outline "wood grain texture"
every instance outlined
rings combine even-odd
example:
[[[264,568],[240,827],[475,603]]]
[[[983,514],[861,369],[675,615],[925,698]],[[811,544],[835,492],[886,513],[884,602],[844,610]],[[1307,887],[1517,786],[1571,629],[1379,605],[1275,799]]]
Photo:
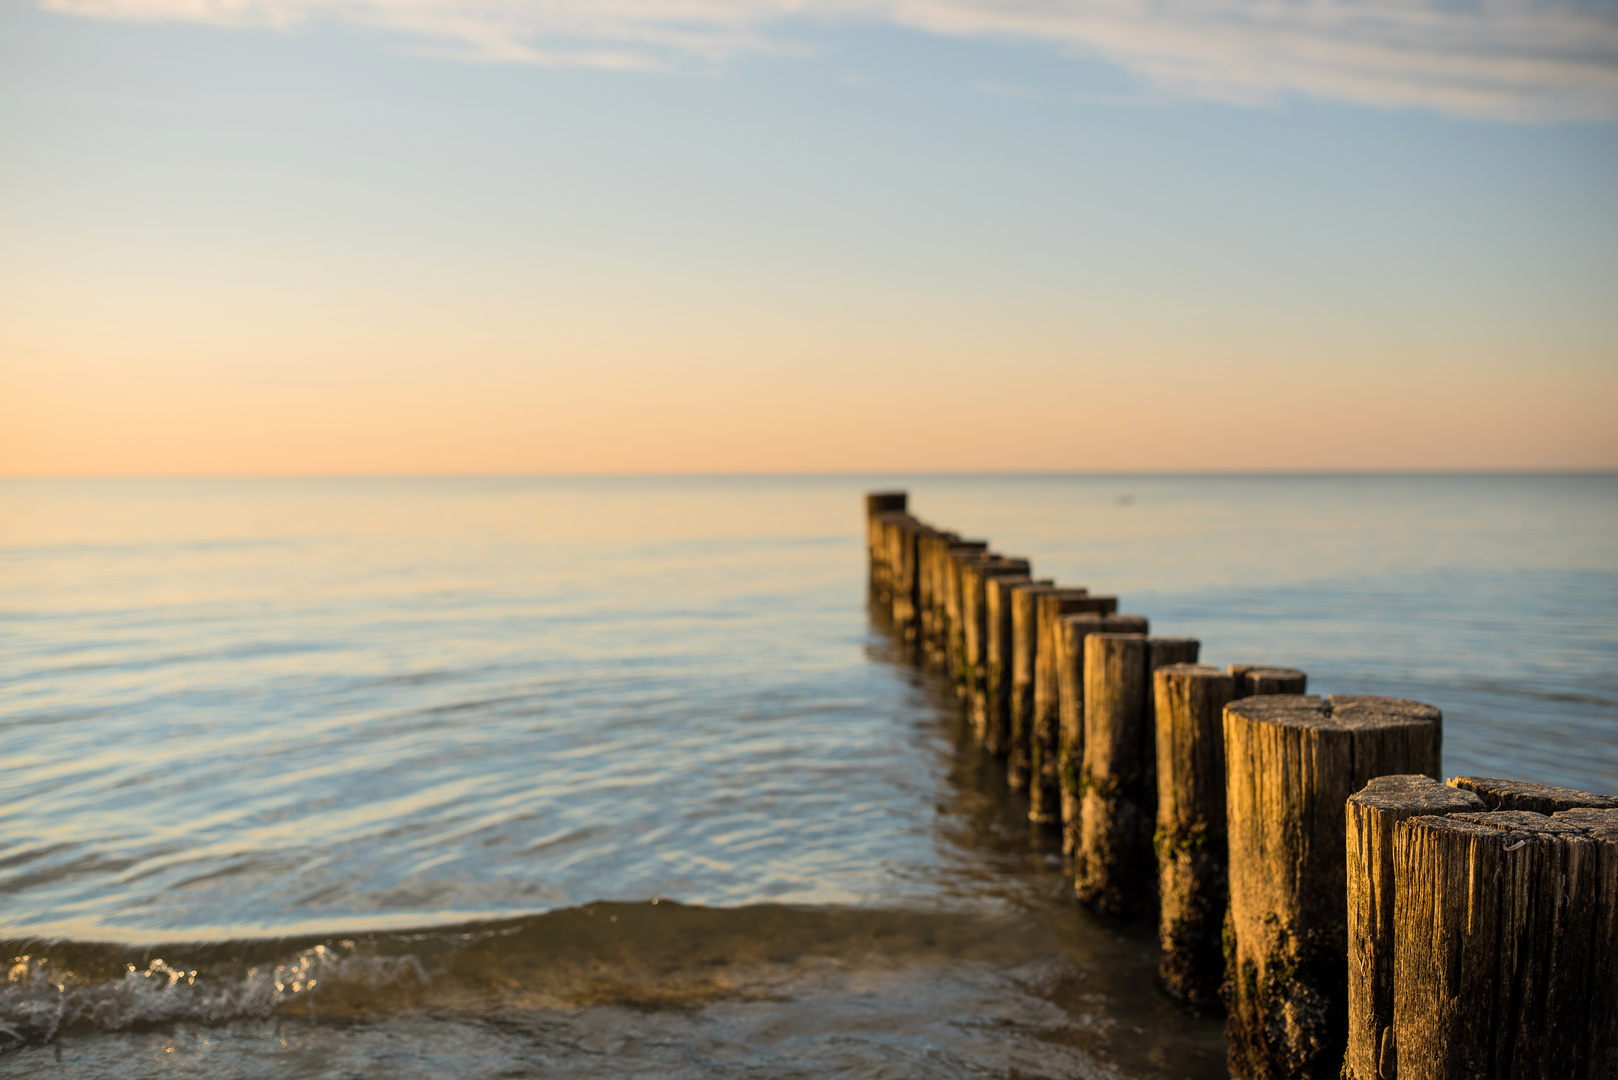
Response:
[[[1058,618],[1060,657],[1058,668],[1058,771],[1060,784],[1063,854],[1073,857],[1081,844],[1081,776],[1084,741],[1084,673],[1085,639],[1097,633],[1144,635],[1148,633],[1148,619],[1137,615],[1106,615],[1091,611]]]
[[[1618,809],[1618,797],[1596,794],[1558,786],[1542,785],[1503,779],[1472,777],[1453,777],[1448,782],[1451,786],[1477,793],[1488,810],[1523,810],[1548,815],[1577,808]]]
[[[1345,802],[1376,775],[1437,773],[1437,710],[1417,704],[1360,697],[1325,702],[1313,695],[1250,696],[1230,702],[1224,712],[1230,904],[1226,981],[1221,993],[1227,1007],[1227,1036],[1232,1076],[1262,1080],[1325,1080],[1339,1075],[1347,1045],[1347,912]]]
[[[1570,820],[1522,810],[1411,818],[1396,825],[1394,834],[1395,914],[1394,1032],[1398,1080],[1610,1080],[1618,1071],[1618,841]]]
[[[1348,973],[1348,1046],[1343,1073],[1345,1080],[1394,1080],[1396,1069],[1393,1038],[1394,896],[1393,834],[1396,823],[1417,816],[1430,816],[1484,810],[1481,800],[1471,792],[1456,790],[1426,775],[1395,775],[1372,778],[1345,806],[1347,897]]]
[[[1223,710],[1232,698],[1233,679],[1215,667],[1191,663],[1161,666],[1153,673],[1158,797],[1154,845],[1158,864],[1160,977],[1170,992],[1193,1001],[1214,999],[1223,978],[1222,926],[1228,898],[1225,826],[1225,772],[1223,738]]]
[[[1075,892],[1080,901],[1103,913],[1127,916],[1139,916],[1151,907],[1156,880],[1150,841],[1155,826],[1155,738],[1150,767],[1146,760],[1146,690],[1151,649],[1145,636],[1094,633],[1085,639],[1084,695],[1085,705],[1084,745],[1080,775],[1080,841],[1075,856]],[[1148,783],[1154,783],[1152,798],[1143,797]]]

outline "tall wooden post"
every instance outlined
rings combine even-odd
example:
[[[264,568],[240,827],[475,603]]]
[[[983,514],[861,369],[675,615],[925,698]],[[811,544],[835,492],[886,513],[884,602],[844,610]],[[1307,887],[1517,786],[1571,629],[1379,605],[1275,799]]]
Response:
[[[1090,596],[1084,588],[1057,588],[1037,594],[1034,600],[1035,635],[1038,641],[1033,667],[1032,711],[1029,731],[1030,819],[1039,824],[1059,826],[1061,821],[1060,744],[1060,655],[1059,620],[1066,615],[1087,612],[1110,615],[1117,611],[1116,597]]]
[[[1578,810],[1552,816],[1516,810],[1411,818],[1394,827],[1395,892],[1393,1024],[1398,1080],[1608,1080],[1618,1074],[1618,843],[1607,837],[1617,831],[1579,826]],[[1585,808],[1582,814],[1618,814]]]
[[[1012,588],[1012,657],[1009,738],[1007,749],[1008,784],[1013,791],[1027,790],[1030,776],[1034,684],[1039,644],[1037,614],[1038,596],[1057,590],[1053,584],[1030,584]]]
[[[907,493],[902,491],[868,492],[865,498],[868,554],[869,559],[871,588],[873,595],[878,591],[885,554],[882,550],[880,515],[891,512],[904,512],[907,507]]]
[[[1345,802],[1374,776],[1421,773],[1437,776],[1437,709],[1369,698],[1324,702],[1312,695],[1253,696],[1232,701],[1224,711],[1231,938],[1225,993],[1231,1075],[1259,1080],[1337,1080],[1347,1046],[1347,910]]]
[[[1474,794],[1452,788],[1426,775],[1393,775],[1373,778],[1346,803],[1347,936],[1348,940],[1348,1048],[1343,1070],[1344,1080],[1396,1080],[1395,1042],[1393,1036],[1395,941],[1395,896],[1393,837],[1396,823],[1413,817],[1482,811],[1484,803]]]
[[[1153,674],[1156,709],[1157,823],[1154,844],[1158,858],[1160,977],[1169,991],[1190,1000],[1212,1000],[1224,976],[1222,929],[1228,899],[1223,711],[1233,696],[1232,677],[1208,665],[1184,663],[1163,666]]]
[[[923,536],[937,531],[908,515],[897,520],[893,532],[895,550],[892,555],[893,567],[893,621],[895,629],[904,642],[915,642],[919,629],[917,615],[919,576],[918,541]]]
[[[940,637],[943,667],[957,682],[964,682],[965,618],[962,572],[966,561],[983,557],[987,551],[987,542],[957,540],[947,548],[942,566],[943,618],[943,631]]]
[[[1118,615],[1082,612],[1057,619],[1060,650],[1058,669],[1058,770],[1061,788],[1061,813],[1064,855],[1075,856],[1081,843],[1082,793],[1081,777],[1084,743],[1084,663],[1086,638],[1095,634],[1146,635],[1149,620],[1139,615]]]
[[[1028,560],[986,553],[964,563],[962,570],[962,596],[961,600],[965,661],[969,669],[967,681],[971,690],[975,692],[983,690],[987,661],[987,580],[996,577],[1028,577],[1030,566]]]
[[[1011,743],[1010,726],[1010,702],[1012,695],[1012,673],[1015,665],[1012,609],[1014,592],[1021,587],[1053,584],[1048,580],[1036,580],[1018,574],[985,579],[985,689],[981,744],[990,753],[1003,756],[1009,753]]]
[[[1150,638],[1100,633],[1085,639],[1085,726],[1081,772],[1080,843],[1075,855],[1075,891],[1081,902],[1109,914],[1132,916],[1150,912],[1156,895],[1156,870],[1152,839],[1156,824],[1156,767],[1155,704],[1149,691],[1154,668],[1197,659],[1197,641],[1189,638]]]

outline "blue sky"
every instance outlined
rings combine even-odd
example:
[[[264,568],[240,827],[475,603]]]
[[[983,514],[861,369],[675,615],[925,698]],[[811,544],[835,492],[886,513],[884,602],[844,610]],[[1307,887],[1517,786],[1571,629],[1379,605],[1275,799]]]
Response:
[[[1065,400],[1106,412],[1106,432],[1140,429],[1162,397],[1174,422],[1146,467],[1618,467],[1618,176],[1618,14],[1594,4],[815,4],[613,4],[96,1],[0,7],[0,120],[10,159],[0,179],[0,279],[11,298],[0,376],[13,410],[0,471],[24,473],[243,471],[545,471],[746,467],[1117,467],[1118,453],[1049,434]],[[855,399],[915,393],[983,447],[921,454],[912,435],[861,439],[876,413]],[[1214,450],[1220,425],[1198,415],[1255,401],[1287,413],[1362,414],[1327,430],[1318,451],[1303,420],[1249,452]],[[554,415],[578,452],[523,420],[517,399]],[[381,400],[361,439],[337,403]],[[273,446],[289,422],[310,433],[308,457]],[[702,422],[657,426],[670,408]]]

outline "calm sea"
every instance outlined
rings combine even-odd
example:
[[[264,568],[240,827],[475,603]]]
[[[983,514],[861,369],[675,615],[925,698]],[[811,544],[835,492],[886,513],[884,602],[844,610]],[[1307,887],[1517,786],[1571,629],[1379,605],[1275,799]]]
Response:
[[[1152,928],[1102,922],[1073,907],[1058,852],[970,747],[950,688],[898,659],[866,611],[862,491],[903,485],[922,517],[1032,560],[1039,575],[1117,595],[1158,632],[1199,636],[1205,659],[1297,665],[1315,690],[1413,696],[1445,710],[1445,769],[1618,791],[1618,476],[1481,477],[1065,477],[16,482],[0,484],[0,951],[0,1074],[21,1076],[1208,1077],[1223,1075],[1220,1021],[1181,1008],[1155,988]]]

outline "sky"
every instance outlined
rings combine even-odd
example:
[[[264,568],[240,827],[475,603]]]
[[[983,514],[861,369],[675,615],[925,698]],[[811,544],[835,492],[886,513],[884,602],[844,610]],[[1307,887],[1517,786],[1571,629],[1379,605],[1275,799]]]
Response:
[[[0,0],[0,476],[383,475],[717,472],[1618,469],[1618,7],[1605,0]]]

